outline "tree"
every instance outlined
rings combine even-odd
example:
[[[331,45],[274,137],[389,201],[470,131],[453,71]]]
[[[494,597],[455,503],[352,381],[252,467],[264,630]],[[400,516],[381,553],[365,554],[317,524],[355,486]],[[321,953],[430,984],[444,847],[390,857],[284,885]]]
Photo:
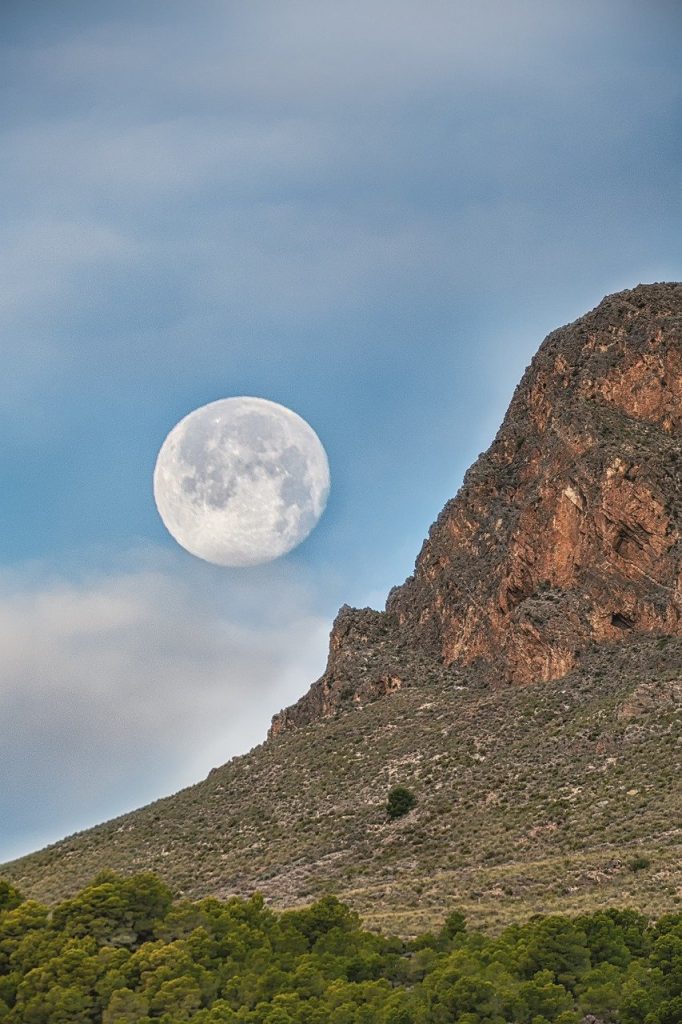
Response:
[[[23,902],[23,898],[17,889],[6,880],[0,879],[0,912],[7,910],[11,910],[17,907]]]
[[[102,1024],[136,1024],[148,1016],[148,1002],[143,996],[130,990],[129,988],[123,987],[113,993],[107,1007],[104,1011],[102,1018]]]
[[[462,935],[466,932],[466,918],[460,911],[453,911],[447,917],[441,929],[440,936],[444,941],[451,941],[456,937]]]
[[[552,1020],[563,1011],[571,1009],[573,1001],[570,995],[562,985],[555,983],[552,971],[546,969],[537,972],[533,978],[521,984],[519,988],[520,1001],[523,1009],[519,1014],[519,1019],[531,1021],[538,1017]]]
[[[415,806],[417,801],[413,792],[404,786],[399,785],[392,788],[388,795],[386,808],[388,816],[392,820],[404,816]]]
[[[172,897],[168,887],[152,874],[140,874],[126,879],[108,870],[99,874],[90,885],[76,896],[63,902],[56,907],[53,913],[53,926],[68,935],[77,937],[89,935],[106,944],[135,947],[153,936],[155,923],[164,917],[171,907]]]
[[[530,934],[526,944],[526,955],[522,966],[525,974],[530,979],[539,971],[549,970],[553,973],[556,982],[572,991],[578,976],[582,975],[590,966],[590,956],[587,946],[587,937],[584,931],[572,920],[558,916],[548,916],[529,923]]]
[[[199,986],[193,978],[186,976],[164,981],[149,1003],[153,1016],[169,1016],[169,1024],[178,1024],[189,1020],[201,1007],[202,998]]]

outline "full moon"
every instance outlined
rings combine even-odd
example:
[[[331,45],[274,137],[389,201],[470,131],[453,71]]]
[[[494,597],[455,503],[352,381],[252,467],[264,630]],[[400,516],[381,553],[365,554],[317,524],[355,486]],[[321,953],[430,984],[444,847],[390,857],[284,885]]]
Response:
[[[168,434],[158,454],[153,479],[154,497],[160,517],[173,538],[190,553],[213,564],[235,567],[250,566],[274,560],[292,550],[308,536],[324,511],[331,483],[327,455],[315,431],[296,413],[277,403],[255,397],[235,397],[215,401],[188,414]]]

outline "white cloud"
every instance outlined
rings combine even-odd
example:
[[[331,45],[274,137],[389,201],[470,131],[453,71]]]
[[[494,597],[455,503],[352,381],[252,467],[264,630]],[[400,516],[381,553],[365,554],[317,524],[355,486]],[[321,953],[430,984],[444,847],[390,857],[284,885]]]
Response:
[[[272,714],[299,696],[324,667],[329,622],[314,612],[312,594],[277,567],[253,574],[221,573],[168,563],[160,568],[145,568],[79,583],[56,579],[22,583],[17,575],[4,579],[0,593],[0,745],[2,760],[0,859],[153,798],[200,779],[212,768],[263,740]]]

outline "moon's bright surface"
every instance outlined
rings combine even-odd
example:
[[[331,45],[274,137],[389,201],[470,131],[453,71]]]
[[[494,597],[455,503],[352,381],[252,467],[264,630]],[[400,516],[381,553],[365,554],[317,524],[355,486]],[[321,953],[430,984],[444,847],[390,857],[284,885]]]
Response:
[[[292,550],[313,530],[324,510],[330,489],[330,474],[326,452],[313,428],[293,411],[274,402],[254,397],[234,397],[216,401],[192,411],[171,430],[158,453],[153,480],[155,504],[168,531],[180,545],[197,557],[222,566],[251,566],[273,560]]]

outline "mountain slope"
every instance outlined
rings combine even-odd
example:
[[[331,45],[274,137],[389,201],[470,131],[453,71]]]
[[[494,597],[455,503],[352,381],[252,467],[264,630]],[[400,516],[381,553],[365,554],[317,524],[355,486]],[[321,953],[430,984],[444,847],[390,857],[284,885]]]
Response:
[[[24,890],[47,901],[73,892],[105,866],[125,871],[152,869],[189,895],[247,893],[257,887],[278,906],[292,906],[333,890],[362,912],[368,921],[413,934],[440,920],[448,909],[461,908],[475,921],[490,926],[540,910],[591,908],[611,902],[657,912],[682,897],[679,797],[682,640],[662,638],[595,651],[584,668],[557,683],[491,690],[464,674],[452,684],[426,683],[282,736],[212,772],[204,782],[14,863],[3,871]],[[419,802],[407,817],[389,823],[385,811],[387,790],[397,782],[409,785]],[[636,857],[650,862],[638,871]]]
[[[275,718],[268,743],[212,772],[203,783],[12,863],[1,870],[27,892],[49,900],[75,891],[104,866],[128,872],[152,868],[187,895],[246,893],[256,888],[284,907],[334,890],[372,921],[406,934],[425,929],[455,906],[488,927],[541,910],[590,908],[616,902],[658,912],[682,899],[679,796],[682,643],[679,606],[682,455],[682,285],[655,285],[612,296],[580,321],[549,336],[524,377],[494,444],[470,471],[458,496],[445,507],[422,550],[413,577],[390,595],[386,612],[343,608],[333,628],[327,671],[301,701]],[[418,805],[405,818],[389,822],[385,810],[387,790],[397,782],[414,789]]]

